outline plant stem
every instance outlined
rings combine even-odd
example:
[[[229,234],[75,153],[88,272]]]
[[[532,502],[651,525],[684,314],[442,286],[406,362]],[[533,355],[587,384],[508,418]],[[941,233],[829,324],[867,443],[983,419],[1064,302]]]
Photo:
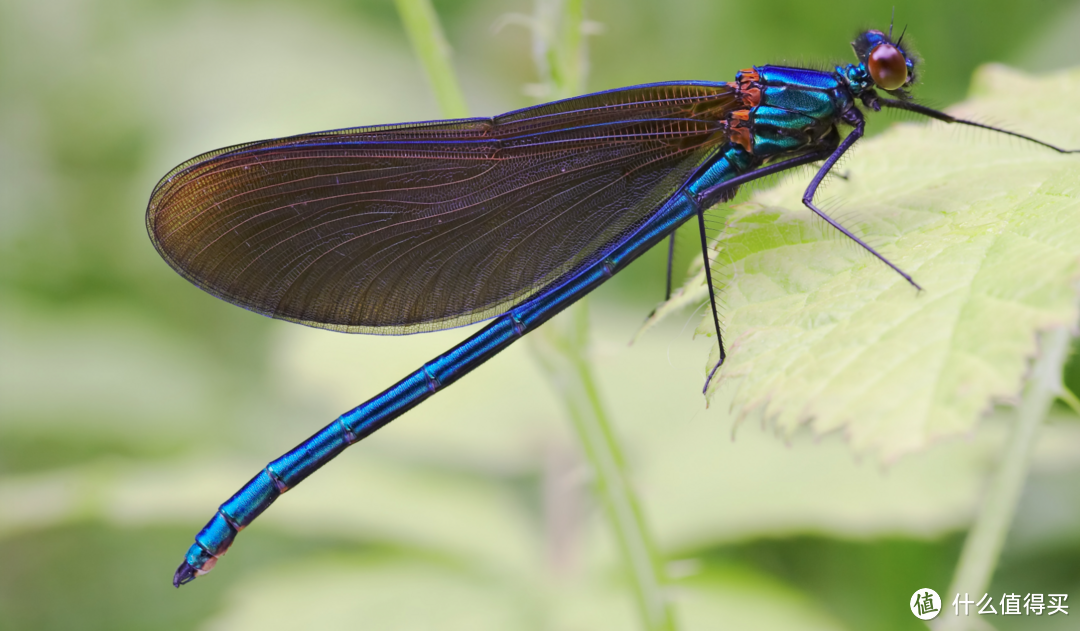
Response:
[[[595,492],[601,500],[615,534],[623,557],[632,578],[645,630],[672,630],[676,628],[664,591],[664,578],[659,559],[625,471],[623,458],[604,410],[586,353],[588,345],[588,311],[585,302],[581,301],[571,309],[546,324],[531,337],[532,347],[551,384],[559,394],[572,421],[586,456],[593,469]]]
[[[532,335],[534,351],[552,384],[560,394],[595,475],[597,492],[607,513],[633,581],[645,628],[649,631],[672,631],[676,628],[663,591],[663,573],[636,499],[625,474],[623,460],[604,411],[586,354],[588,342],[588,311],[583,299]],[[535,59],[542,80],[558,98],[581,91],[587,67],[582,34],[583,0],[537,0],[533,29]],[[395,0],[416,53],[427,73],[445,116],[459,117],[466,116],[464,101],[449,59],[449,49],[429,0]]]
[[[1058,398],[1068,405],[1073,412],[1080,416],[1080,398],[1068,388],[1063,385],[1060,393],[1059,393]]]
[[[450,61],[451,49],[443,33],[437,16],[429,0],[394,0],[415,53],[423,66],[444,116],[451,118],[461,118],[467,116],[467,110],[462,92]]]
[[[999,469],[993,479],[966,540],[949,590],[943,597],[943,610],[952,601],[948,596],[971,594],[964,599],[981,598],[989,584],[1015,513],[1019,498],[1028,472],[1032,448],[1037,431],[1055,399],[1062,390],[1061,374],[1068,354],[1070,341],[1068,333],[1063,327],[1040,334],[1040,354],[1033,366],[1017,411],[1017,420],[1005,449]],[[961,629],[972,620],[968,617],[951,615],[946,609],[935,627],[938,631]]]
[[[676,627],[664,590],[665,578],[660,560],[625,470],[624,460],[604,409],[588,358],[589,328],[587,300],[580,300],[563,314],[544,325],[531,339],[534,352],[552,385],[560,395],[594,474],[595,492],[604,507],[632,581],[644,627],[647,631],[673,631]],[[539,77],[551,98],[567,98],[583,91],[588,68],[584,34],[584,0],[536,0],[532,21],[533,55]]]

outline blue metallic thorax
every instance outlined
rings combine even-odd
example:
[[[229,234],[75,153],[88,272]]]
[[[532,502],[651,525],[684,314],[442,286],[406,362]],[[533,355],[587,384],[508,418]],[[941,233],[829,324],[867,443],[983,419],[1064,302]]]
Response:
[[[745,126],[752,135],[749,151],[759,160],[767,160],[817,147],[836,134],[836,126],[843,116],[854,104],[854,96],[847,82],[839,72],[827,72],[776,66],[762,66],[740,72],[737,79],[741,93],[750,95],[749,103],[757,102],[749,110]]]

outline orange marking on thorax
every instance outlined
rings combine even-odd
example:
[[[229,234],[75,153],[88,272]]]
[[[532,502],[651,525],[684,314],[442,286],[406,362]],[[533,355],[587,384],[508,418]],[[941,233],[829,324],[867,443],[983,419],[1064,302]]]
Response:
[[[757,84],[760,79],[760,74],[753,68],[741,70],[737,75],[736,81],[727,84],[736,91],[736,96],[743,108],[731,112],[728,117],[727,134],[728,139],[731,143],[739,145],[749,153],[753,153],[753,135],[747,123],[750,119],[751,110],[759,105],[761,101],[761,91]]]
[[[749,84],[758,82],[761,79],[759,74],[753,67],[748,69],[744,69],[737,73],[737,79],[743,89],[747,88]]]
[[[761,91],[757,84],[760,79],[760,75],[755,69],[751,68],[742,70],[737,73],[737,81],[728,84],[736,90],[737,96],[744,107],[749,108],[757,107],[761,100]]]
[[[744,107],[751,108],[755,107],[761,102],[761,92],[759,88],[751,87],[739,92],[739,96]]]
[[[729,127],[728,134],[728,139],[733,143],[742,146],[748,153],[752,153],[753,142],[752,135],[749,128],[735,125],[733,120],[733,125]]]

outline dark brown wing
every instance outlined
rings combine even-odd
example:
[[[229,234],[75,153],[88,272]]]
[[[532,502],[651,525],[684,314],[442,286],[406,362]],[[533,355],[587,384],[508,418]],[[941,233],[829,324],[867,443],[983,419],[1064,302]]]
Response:
[[[583,96],[486,119],[471,119],[330,131],[237,146],[201,155],[175,168],[154,189],[147,212],[147,227],[155,246],[172,268],[211,294],[265,315],[323,328],[353,332],[400,334],[462,325],[495,316],[599,258],[643,224],[727,140],[720,123],[735,105],[734,93],[726,84],[673,83],[641,86]]]

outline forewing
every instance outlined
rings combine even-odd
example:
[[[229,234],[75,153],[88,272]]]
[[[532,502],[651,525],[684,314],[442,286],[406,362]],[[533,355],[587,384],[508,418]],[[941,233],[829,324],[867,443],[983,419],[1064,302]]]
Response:
[[[156,248],[176,271],[211,294],[265,315],[323,328],[353,332],[400,334],[467,324],[497,315],[601,257],[644,223],[726,140],[721,122],[736,100],[727,84],[673,83],[618,89],[521,110],[497,117],[338,130],[232,147],[199,156],[175,168],[154,189],[147,212],[147,227]]]

